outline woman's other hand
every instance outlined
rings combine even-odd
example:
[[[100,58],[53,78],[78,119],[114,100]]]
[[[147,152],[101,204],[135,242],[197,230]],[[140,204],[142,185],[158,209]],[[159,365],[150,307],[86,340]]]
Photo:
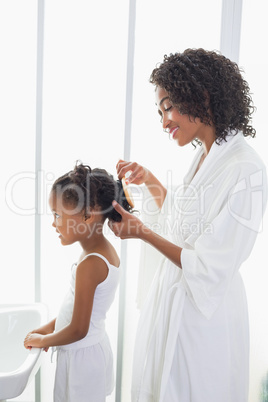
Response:
[[[115,222],[110,219],[108,225],[116,236],[122,239],[137,238],[142,238],[145,233],[149,230],[136,216],[128,212],[115,201],[113,201],[113,206],[116,211],[122,216],[121,222]]]

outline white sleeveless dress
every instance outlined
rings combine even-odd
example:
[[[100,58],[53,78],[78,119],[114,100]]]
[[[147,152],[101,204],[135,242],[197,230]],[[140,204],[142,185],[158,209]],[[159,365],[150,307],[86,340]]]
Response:
[[[106,314],[113,302],[120,277],[120,269],[110,264],[106,258],[97,253],[92,253],[84,257],[84,259],[91,255],[97,256],[106,262],[108,269],[108,274],[106,279],[98,285],[95,292],[89,330],[85,338],[79,341],[70,344],[57,347],[57,365],[55,378],[54,395],[54,402],[104,402],[106,398],[113,390],[114,386],[113,356],[109,340],[105,330],[105,322]],[[59,312],[56,322],[55,329],[56,332],[67,326],[71,322],[74,304],[76,272],[77,264],[73,264],[70,287]]]

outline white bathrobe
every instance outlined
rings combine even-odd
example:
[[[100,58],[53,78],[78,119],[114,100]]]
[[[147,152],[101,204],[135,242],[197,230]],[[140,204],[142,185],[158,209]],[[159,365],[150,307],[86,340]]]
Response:
[[[132,402],[246,402],[248,393],[249,359],[249,337],[247,303],[244,287],[239,271],[241,265],[250,255],[259,230],[267,199],[267,180],[265,166],[240,132],[220,145],[213,144],[199,171],[195,174],[198,164],[203,152],[200,148],[182,185],[167,195],[159,216],[160,233],[182,248],[181,260],[182,270],[166,258],[162,257],[142,310],[137,331],[133,365],[132,394]]]

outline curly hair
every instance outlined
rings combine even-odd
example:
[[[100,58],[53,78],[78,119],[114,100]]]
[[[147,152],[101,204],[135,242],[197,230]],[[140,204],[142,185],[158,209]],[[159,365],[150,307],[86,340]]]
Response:
[[[73,170],[58,178],[54,183],[50,192],[55,192],[58,197],[60,195],[65,206],[71,206],[80,212],[89,210],[87,208],[100,208],[104,220],[107,218],[117,222],[121,221],[121,215],[112,207],[112,201],[115,200],[128,212],[132,212],[132,208],[128,203],[123,190],[122,183],[120,180],[115,181],[112,175],[107,172],[106,170],[97,168],[91,169],[88,165],[84,165],[81,163],[77,163]]]
[[[229,134],[234,135],[241,131],[244,136],[248,136],[255,137],[256,133],[255,129],[250,125],[252,113],[254,112],[255,108],[253,104],[248,84],[241,76],[242,71],[237,64],[215,51],[207,51],[201,49],[187,49],[182,53],[169,54],[169,56],[165,55],[162,63],[152,71],[150,78],[150,83],[160,87],[167,91],[171,104],[178,109],[181,114],[186,114],[191,118],[198,118],[205,124],[215,126],[216,141],[219,145]]]

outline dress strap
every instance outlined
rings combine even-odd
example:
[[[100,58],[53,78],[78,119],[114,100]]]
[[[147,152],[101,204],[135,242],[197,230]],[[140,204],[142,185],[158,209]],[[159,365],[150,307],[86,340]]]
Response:
[[[106,262],[107,266],[109,267],[111,265],[107,259],[102,255],[98,253],[91,253],[87,255],[81,260],[81,262],[85,260],[88,256],[94,255],[99,257],[100,258],[105,262]]]

